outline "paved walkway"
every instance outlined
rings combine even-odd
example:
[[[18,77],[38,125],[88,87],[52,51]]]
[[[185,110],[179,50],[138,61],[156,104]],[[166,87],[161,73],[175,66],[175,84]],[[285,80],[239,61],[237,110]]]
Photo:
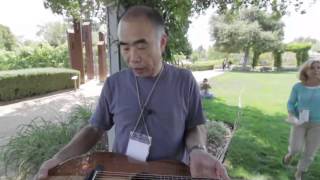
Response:
[[[62,91],[54,93],[41,97],[29,98],[19,102],[14,103],[7,105],[0,106],[0,145],[5,144],[10,136],[14,135],[17,131],[17,127],[21,124],[26,124],[30,122],[37,117],[41,117],[45,119],[54,121],[59,120],[63,120],[67,116],[73,106],[86,103],[91,104],[97,100],[101,90],[102,84],[95,80],[92,80],[83,85],[76,91],[74,90]]]
[[[96,80],[91,80],[85,84],[80,86],[80,89],[76,91],[73,90],[58,92],[41,97],[25,99],[22,101],[6,105],[0,106],[0,123],[2,124],[0,127],[0,145],[4,145],[12,135],[14,135],[17,131],[17,127],[22,124],[26,124],[38,117],[42,117],[47,120],[52,120],[52,121],[65,119],[73,106],[86,103],[94,106],[100,94],[103,85]],[[203,78],[210,78],[219,75],[224,72],[220,70],[210,70],[208,71],[197,71],[193,73],[197,81],[199,82],[203,80]]]
[[[221,69],[217,69],[213,70],[199,71],[196,71],[192,72],[194,76],[198,83],[199,82],[203,82],[201,81],[205,78],[208,78],[209,80],[209,78],[223,74],[225,72]]]

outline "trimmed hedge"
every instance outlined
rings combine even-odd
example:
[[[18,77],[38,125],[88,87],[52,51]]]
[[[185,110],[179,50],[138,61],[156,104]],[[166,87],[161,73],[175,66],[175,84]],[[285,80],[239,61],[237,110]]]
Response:
[[[197,71],[210,70],[214,69],[214,66],[216,65],[212,64],[187,64],[183,66],[185,67],[185,68],[190,70],[193,71]]]
[[[75,83],[71,79],[72,76],[77,75],[79,78],[79,71],[70,69],[58,68],[34,68],[32,69],[17,70],[5,71],[0,71],[0,101],[6,101],[11,100],[37,95],[44,94],[46,93],[63,89],[73,88]]]

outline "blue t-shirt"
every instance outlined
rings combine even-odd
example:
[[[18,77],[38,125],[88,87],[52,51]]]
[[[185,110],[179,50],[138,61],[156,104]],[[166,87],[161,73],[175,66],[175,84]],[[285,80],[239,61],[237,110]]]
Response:
[[[289,97],[287,108],[288,106],[288,111],[293,113],[297,117],[299,117],[299,112],[305,109],[309,110],[309,121],[312,122],[320,123],[320,86],[312,87],[306,86],[299,82],[294,85],[291,92],[290,99]]]
[[[148,130],[152,139],[148,160],[170,159],[179,160],[183,159],[185,148],[185,137],[186,131],[206,122],[202,110],[201,99],[197,83],[190,71],[183,69],[177,68],[171,65],[164,63],[164,68],[162,73],[145,110],[144,116]],[[91,125],[106,130],[110,129],[115,124],[115,138],[113,146],[113,152],[125,154],[129,138],[129,134],[133,129],[136,124],[140,112],[140,108],[137,94],[135,77],[131,69],[126,69],[109,77],[105,83],[95,112],[92,116],[90,120]],[[140,98],[143,105],[157,77],[149,78],[145,78],[137,77],[137,80],[140,93]],[[138,131],[146,134],[143,124],[139,124]]]

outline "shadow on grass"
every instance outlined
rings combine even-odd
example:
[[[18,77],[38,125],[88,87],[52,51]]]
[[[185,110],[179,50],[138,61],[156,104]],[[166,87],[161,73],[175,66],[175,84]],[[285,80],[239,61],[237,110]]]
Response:
[[[231,141],[226,157],[226,163],[227,163],[230,175],[235,178],[250,179],[256,179],[260,177],[259,179],[266,179],[270,180],[281,179],[293,179],[293,176],[297,159],[295,159],[292,167],[284,167],[281,163],[282,156],[287,152],[288,140],[290,126],[283,120],[286,118],[286,114],[267,114],[256,108],[252,107],[246,107],[241,110],[241,117],[237,117],[240,109],[236,106],[231,106],[224,103],[221,99],[218,98],[212,101],[208,100],[203,102],[206,115],[209,119],[233,124],[235,121],[239,121],[239,125],[237,130]],[[318,170],[320,166],[319,158],[316,158],[309,171],[306,175],[306,179],[311,180],[319,179],[320,173]]]

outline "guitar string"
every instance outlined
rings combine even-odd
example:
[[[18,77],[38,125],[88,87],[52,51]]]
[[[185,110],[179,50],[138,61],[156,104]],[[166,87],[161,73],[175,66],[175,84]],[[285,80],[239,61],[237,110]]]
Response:
[[[126,177],[131,178],[137,180],[155,179],[156,180],[156,179],[161,180],[168,180],[166,179],[171,180],[213,180],[215,179],[201,178],[189,178],[191,177],[185,178],[180,178],[164,177],[135,177],[125,176],[126,179]],[[104,180],[112,178],[119,178],[119,176],[116,176],[118,177],[112,176],[105,176],[107,177],[99,178],[100,177],[93,179],[96,180]],[[120,177],[124,177],[122,176],[120,176]],[[218,180],[217,178],[216,180]]]
[[[102,180],[110,178],[113,178],[118,177],[116,178],[122,177],[126,177],[138,180],[147,179],[157,179],[164,180],[168,179],[177,180],[219,180],[217,179],[201,178],[184,177],[166,177],[160,176],[162,177],[154,176],[147,176],[149,177],[141,176],[136,176],[138,177],[132,176],[104,176],[102,177],[97,177],[93,179],[96,180]]]
[[[161,179],[183,179],[187,180],[191,179],[208,180],[213,180],[215,179],[205,178],[193,178],[189,176],[185,176],[169,175],[148,174],[142,174],[140,175],[136,173],[132,173],[114,172],[102,171],[98,171],[95,179],[97,179],[97,180],[102,178],[113,177],[117,176],[118,177],[130,177],[136,179],[154,178]]]

